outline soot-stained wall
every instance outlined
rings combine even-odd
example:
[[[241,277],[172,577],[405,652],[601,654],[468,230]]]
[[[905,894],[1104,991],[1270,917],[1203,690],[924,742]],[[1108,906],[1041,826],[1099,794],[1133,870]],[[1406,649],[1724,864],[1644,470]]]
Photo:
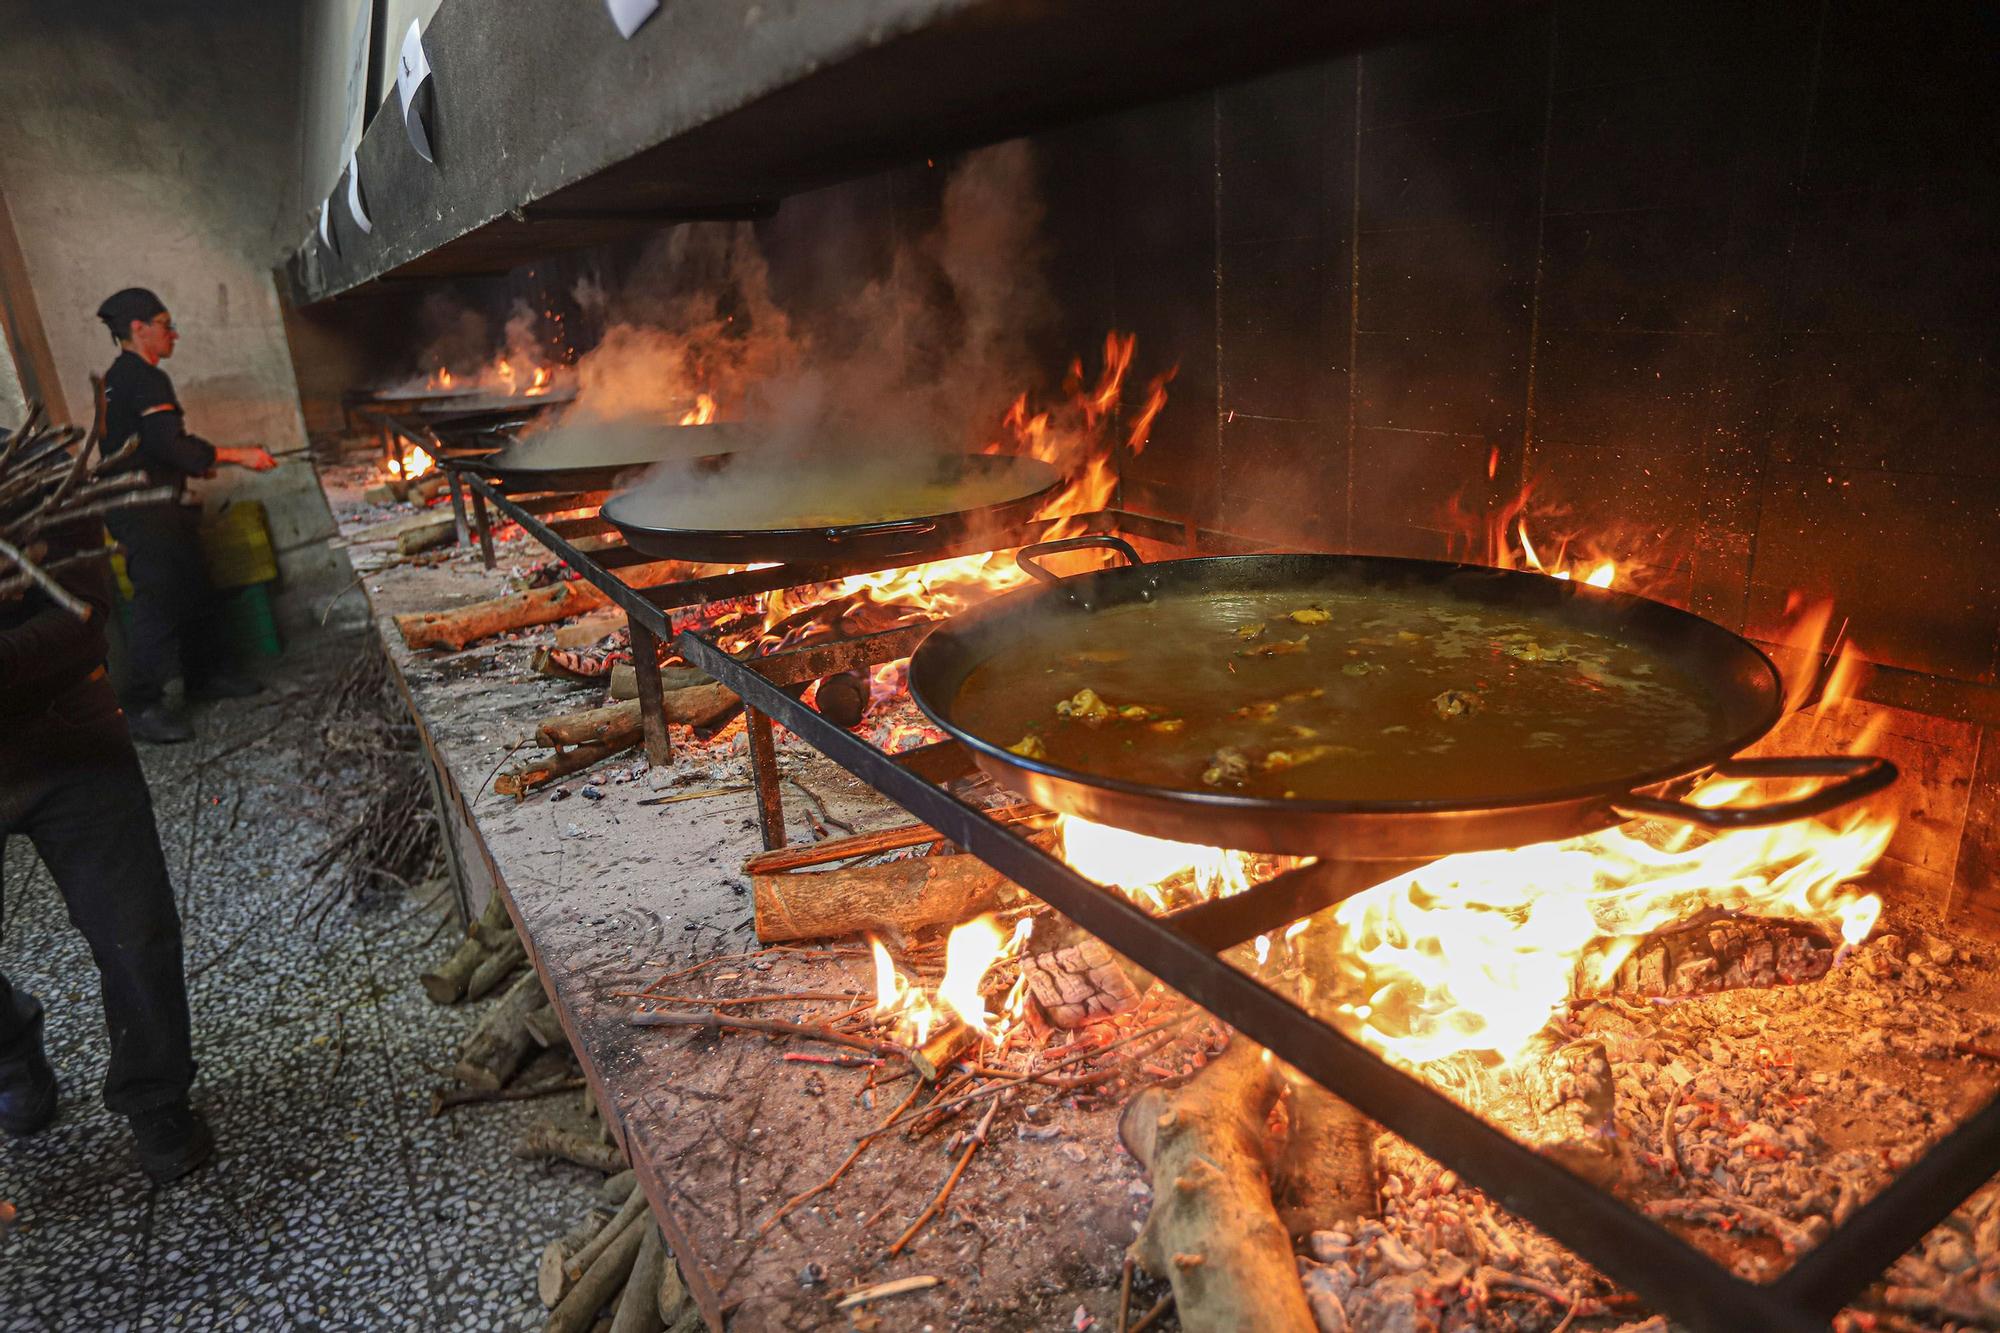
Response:
[[[1646,586],[1729,625],[1774,633],[1795,591],[1834,599],[1856,639],[1881,660],[1964,681],[1993,683],[2000,637],[2000,445],[1993,357],[2000,292],[1990,28],[1971,6],[1564,4],[1492,27],[1303,69],[1044,139],[1058,167],[1085,184],[1058,194],[1050,226],[1066,247],[1098,247],[1101,276],[1074,289],[1182,368],[1151,448],[1127,467],[1132,492],[1217,525],[1319,549],[1434,556],[1465,548],[1451,508],[1491,516],[1532,486],[1531,520],[1546,539],[1578,533],[1640,570]]]

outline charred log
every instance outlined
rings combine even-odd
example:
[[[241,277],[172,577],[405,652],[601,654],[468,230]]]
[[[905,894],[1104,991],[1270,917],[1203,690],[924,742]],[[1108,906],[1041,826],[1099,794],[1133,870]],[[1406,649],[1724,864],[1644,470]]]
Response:
[[[1087,937],[1074,944],[1028,956],[1021,965],[1029,993],[1051,1026],[1071,1030],[1085,1023],[1123,1012],[1137,1004],[1140,993],[1118,957],[1099,940]]]

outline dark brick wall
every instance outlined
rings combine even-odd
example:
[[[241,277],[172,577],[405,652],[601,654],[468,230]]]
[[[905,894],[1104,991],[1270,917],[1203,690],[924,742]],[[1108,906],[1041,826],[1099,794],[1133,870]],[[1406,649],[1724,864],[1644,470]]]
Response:
[[[1132,493],[1208,522],[1307,547],[1427,555],[1451,551],[1450,505],[1483,512],[1531,483],[1548,532],[1592,533],[1644,569],[1651,588],[1733,626],[1772,632],[1792,591],[1834,597],[1858,642],[1888,663],[1993,684],[2000,645],[2000,314],[1993,21],[1973,5],[1884,6],[1848,0],[1663,5],[1577,0],[1484,29],[1302,69],[1072,132],[1047,142],[1083,188],[1050,213],[1064,247],[1088,231],[1098,278],[1077,288],[1081,306],[1139,334],[1141,349],[1183,367],[1151,450],[1127,467]]]

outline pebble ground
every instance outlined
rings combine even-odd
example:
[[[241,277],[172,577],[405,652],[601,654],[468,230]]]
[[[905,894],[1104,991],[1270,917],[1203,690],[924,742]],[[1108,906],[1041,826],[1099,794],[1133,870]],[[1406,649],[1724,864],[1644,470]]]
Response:
[[[317,933],[297,919],[319,894],[300,866],[329,836],[310,816],[317,682],[329,682],[360,640],[332,634],[264,669],[274,694],[196,709],[196,742],[141,749],[184,920],[199,1073],[194,1096],[218,1134],[220,1158],[196,1177],[154,1189],[138,1170],[125,1124],[98,1100],[108,1050],[94,968],[46,872],[24,838],[8,841],[0,927],[0,968],[49,1006],[48,1046],[64,1087],[60,1122],[31,1141],[0,1140],[0,1196],[18,1215],[0,1238],[0,1331],[19,1330],[510,1330],[540,1327],[546,1316],[534,1294],[534,1258],[592,1204],[597,1176],[567,1166],[515,1162],[508,1148],[548,1102],[472,1106],[432,1120],[427,1101],[480,1008],[430,1004],[416,975],[448,942],[432,913],[401,897],[382,907],[333,910]]]

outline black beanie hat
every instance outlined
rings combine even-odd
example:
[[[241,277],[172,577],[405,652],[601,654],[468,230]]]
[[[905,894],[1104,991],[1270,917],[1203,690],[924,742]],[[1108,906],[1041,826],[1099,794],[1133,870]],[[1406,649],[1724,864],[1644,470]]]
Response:
[[[166,308],[157,295],[147,288],[131,287],[117,292],[103,302],[96,312],[97,317],[107,325],[114,339],[122,340],[130,335],[130,326],[133,321],[146,322],[165,312]]]

